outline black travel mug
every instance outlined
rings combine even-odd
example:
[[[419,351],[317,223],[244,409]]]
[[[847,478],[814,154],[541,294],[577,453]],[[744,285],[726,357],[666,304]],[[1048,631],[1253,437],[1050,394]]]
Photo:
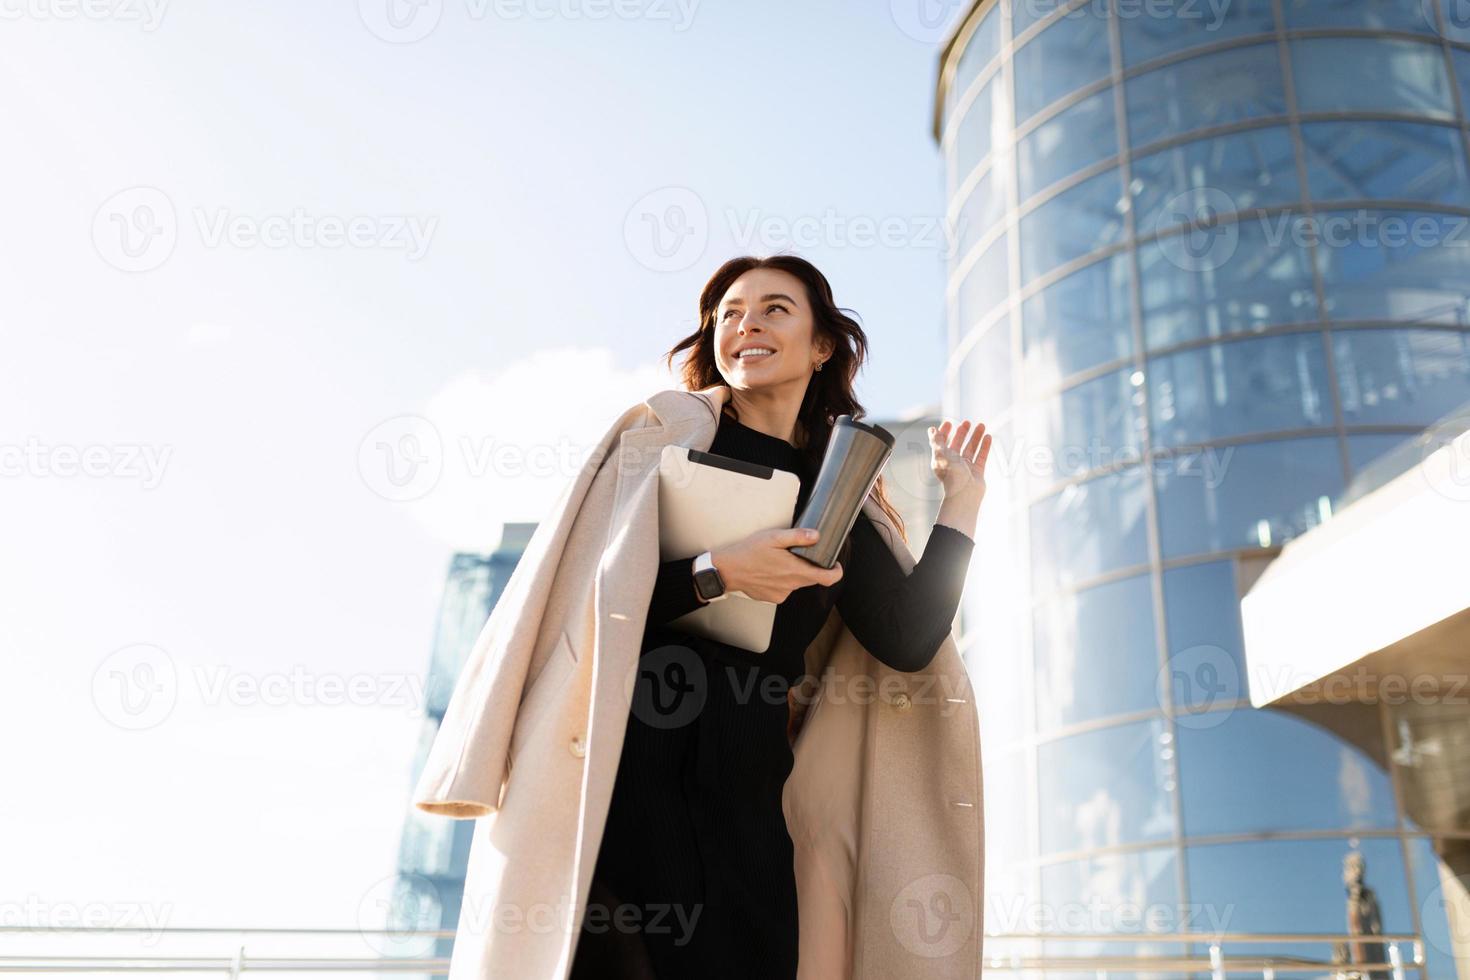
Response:
[[[854,420],[850,415],[843,414],[836,419],[811,493],[795,527],[818,529],[819,540],[811,545],[796,546],[789,550],[824,568],[833,568],[841,545],[856,521],[862,506],[893,451],[896,437],[878,425]]]

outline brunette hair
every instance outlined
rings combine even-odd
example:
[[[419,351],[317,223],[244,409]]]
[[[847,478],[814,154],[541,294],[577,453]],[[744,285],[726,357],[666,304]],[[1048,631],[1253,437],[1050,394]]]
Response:
[[[866,360],[868,345],[864,330],[848,312],[836,306],[829,280],[811,263],[795,255],[781,254],[763,258],[743,256],[726,261],[705,284],[699,297],[699,325],[696,332],[684,338],[664,355],[667,366],[679,352],[688,350],[679,375],[687,390],[697,390],[718,384],[728,384],[719,371],[715,356],[715,319],[719,304],[733,282],[750,270],[764,268],[788,272],[803,283],[814,317],[813,339],[826,336],[832,343],[832,352],[820,370],[811,374],[798,414],[797,430],[804,461],[813,474],[820,465],[836,418],[845,413],[858,421],[866,412],[854,395],[853,383],[860,365]],[[873,489],[876,500],[907,544],[908,538],[902,519],[887,497],[883,476],[879,476]],[[845,544],[841,554],[845,557],[849,549]],[[731,406],[731,413],[738,419],[738,412]]]

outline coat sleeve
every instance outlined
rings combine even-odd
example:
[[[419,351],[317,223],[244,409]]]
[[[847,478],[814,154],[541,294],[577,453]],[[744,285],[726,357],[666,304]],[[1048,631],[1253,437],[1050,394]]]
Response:
[[[572,527],[595,479],[604,468],[614,473],[614,455],[623,431],[658,422],[655,413],[645,401],[627,409],[604,435],[572,481],[563,490],[535,531],[474,643],[447,704],[445,714],[420,771],[413,794],[413,804],[423,812],[460,819],[480,818],[497,810],[508,767],[509,746],[551,587]]]

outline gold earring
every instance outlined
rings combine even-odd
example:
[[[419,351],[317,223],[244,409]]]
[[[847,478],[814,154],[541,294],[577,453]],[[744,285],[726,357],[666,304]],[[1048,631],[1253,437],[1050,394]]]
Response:
[[[815,370],[819,372],[822,370],[823,361],[818,361],[815,366]]]

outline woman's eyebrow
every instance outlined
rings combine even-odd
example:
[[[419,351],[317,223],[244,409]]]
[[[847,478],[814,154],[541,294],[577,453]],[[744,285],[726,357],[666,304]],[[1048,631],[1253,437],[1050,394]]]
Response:
[[[763,295],[758,302],[765,302],[775,300],[784,300],[792,305],[796,305],[794,300],[789,295],[778,293]],[[739,305],[743,305],[743,301],[737,297],[727,301],[723,306],[727,307]]]

